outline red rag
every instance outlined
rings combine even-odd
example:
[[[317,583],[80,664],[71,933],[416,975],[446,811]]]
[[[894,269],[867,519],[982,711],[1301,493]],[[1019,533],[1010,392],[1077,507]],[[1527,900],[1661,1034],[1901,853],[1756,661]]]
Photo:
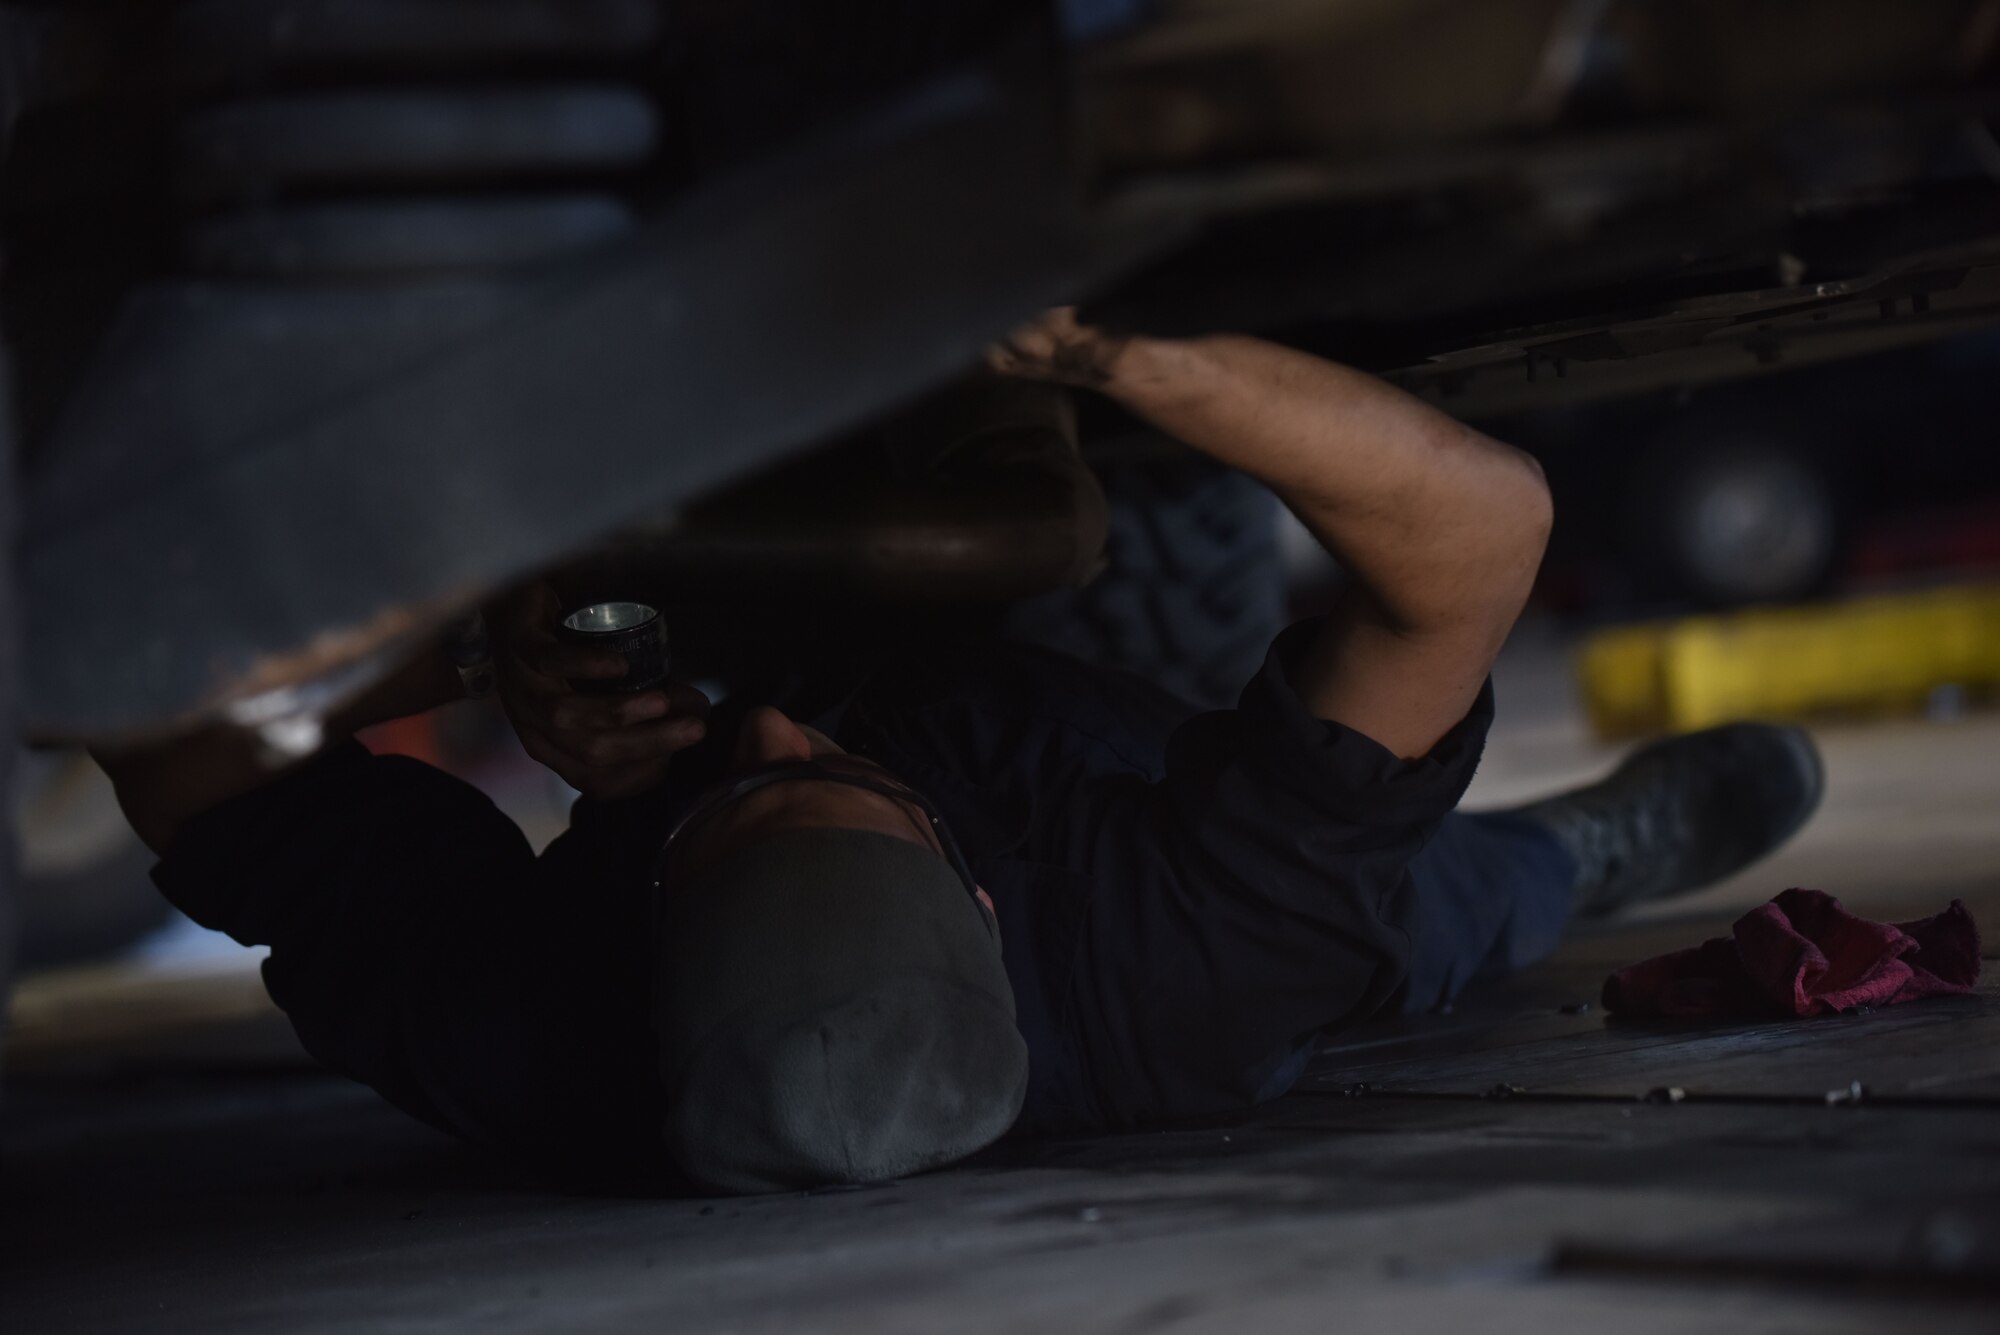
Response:
[[[1976,923],[1958,899],[1934,917],[1900,924],[1879,923],[1847,913],[1833,897],[1818,890],[1790,889],[1738,919],[1730,935],[1625,967],[1606,979],[1601,999],[1608,1012],[1630,1018],[1661,1017],[1681,1018],[1758,1017],[1775,1013],[1805,1016],[1899,1003],[1933,995],[1969,993],[1979,976],[1980,950]]]

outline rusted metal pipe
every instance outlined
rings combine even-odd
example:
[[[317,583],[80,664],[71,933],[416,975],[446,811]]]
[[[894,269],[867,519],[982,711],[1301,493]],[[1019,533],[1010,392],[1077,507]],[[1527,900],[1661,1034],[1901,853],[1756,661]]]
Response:
[[[564,572],[558,581],[567,601],[604,596],[637,597],[668,604],[728,597],[836,597],[909,604],[1005,601],[1087,581],[1100,565],[1105,535],[1104,494],[1077,450],[1073,409],[1060,388],[983,377],[959,383],[901,416],[872,438],[783,469],[699,503],[670,520],[628,531]]]

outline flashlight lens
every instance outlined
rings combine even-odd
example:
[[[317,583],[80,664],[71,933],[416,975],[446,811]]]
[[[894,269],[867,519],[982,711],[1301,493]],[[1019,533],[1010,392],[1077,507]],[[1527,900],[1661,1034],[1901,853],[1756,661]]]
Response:
[[[564,618],[562,624],[567,629],[586,634],[607,634],[631,629],[642,625],[658,616],[657,610],[647,605],[634,602],[613,601],[592,604],[576,609]]]

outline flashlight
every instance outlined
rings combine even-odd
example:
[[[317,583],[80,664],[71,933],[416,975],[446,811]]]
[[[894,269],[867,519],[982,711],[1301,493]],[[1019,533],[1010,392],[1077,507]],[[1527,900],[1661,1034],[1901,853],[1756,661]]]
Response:
[[[633,693],[652,689],[666,680],[669,666],[668,642],[664,622],[657,608],[645,604],[627,601],[601,601],[577,607],[562,618],[557,635],[568,643],[619,653],[628,667],[623,678],[578,680],[572,683],[579,692],[595,694]]]

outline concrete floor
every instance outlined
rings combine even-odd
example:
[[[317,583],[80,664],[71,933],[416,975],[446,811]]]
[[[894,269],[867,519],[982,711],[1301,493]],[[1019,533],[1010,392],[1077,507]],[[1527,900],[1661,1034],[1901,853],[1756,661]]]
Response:
[[[1820,886],[1876,917],[1917,916],[1961,896],[1994,932],[2000,909],[2000,715],[1824,727],[1831,786],[1823,816],[1779,858],[1716,889],[1574,937],[1549,964],[1469,998],[1450,1015],[1372,1024],[1340,1036],[1295,1095],[1239,1124],[1000,1148],[957,1170],[867,1190],[706,1202],[579,1192],[472,1154],[310,1068],[237,952],[30,978],[17,998],[0,1192],[0,1311],[12,1331],[684,1330],[1505,1331],[1995,1331],[2000,1313],[2000,990],[1839,1019],[1667,1028],[1608,1025],[1588,1002],[1613,966],[1722,931],[1742,908],[1792,884]],[[1554,643],[1527,634],[1500,672],[1502,716],[1472,803],[1495,806],[1594,774],[1615,757],[1583,734]],[[1684,1089],[1681,1102],[1645,1100],[1664,1086]],[[1827,1102],[1859,1080],[1868,1097]]]

